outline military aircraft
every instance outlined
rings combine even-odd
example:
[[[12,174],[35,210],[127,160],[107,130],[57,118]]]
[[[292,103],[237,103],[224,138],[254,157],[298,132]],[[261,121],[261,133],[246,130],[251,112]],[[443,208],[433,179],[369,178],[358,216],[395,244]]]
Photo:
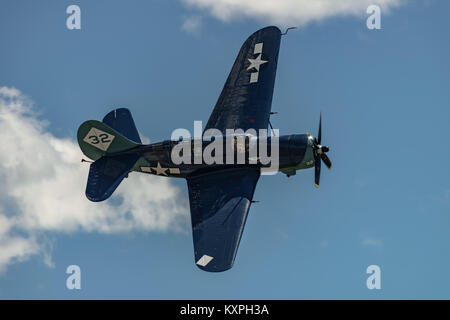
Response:
[[[143,145],[129,109],[120,108],[112,111],[105,116],[102,122],[93,120],[84,122],[79,128],[77,135],[79,145],[84,155],[93,160],[90,166],[86,190],[86,197],[92,201],[102,201],[108,199],[124,178],[131,172],[138,172],[162,176],[185,178],[188,186],[195,260],[196,265],[204,271],[218,272],[230,269],[233,265],[257,182],[265,165],[249,157],[249,144],[263,138],[259,135],[235,134],[232,141],[236,142],[240,136],[244,142],[243,150],[235,144],[233,159],[242,151],[245,156],[245,163],[225,162],[205,163],[200,156],[200,162],[175,163],[172,158],[173,150],[183,144],[188,145],[195,155],[196,138],[182,139],[174,139]],[[279,28],[272,26],[257,31],[246,40],[241,48],[218,100],[206,125],[204,133],[211,129],[218,130],[226,135],[225,131],[229,129],[241,129],[246,133],[248,129],[267,130],[270,123],[271,107],[280,43],[282,34]],[[322,160],[329,169],[332,165],[326,154],[330,149],[326,146],[321,145],[321,115],[317,137],[307,134],[292,134],[278,137],[278,170],[289,176],[295,175],[297,170],[315,167],[315,184],[318,188]],[[201,151],[215,140],[202,137]],[[274,137],[272,134],[267,140],[270,145]]]

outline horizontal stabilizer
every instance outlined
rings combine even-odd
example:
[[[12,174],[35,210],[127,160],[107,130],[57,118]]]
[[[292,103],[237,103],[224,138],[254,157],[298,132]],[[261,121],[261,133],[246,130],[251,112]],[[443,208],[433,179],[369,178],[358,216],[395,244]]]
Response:
[[[105,200],[111,196],[120,183],[127,175],[131,170],[139,158],[140,154],[122,154],[124,155],[112,156],[105,156],[91,164],[88,179],[86,190],[86,195],[89,200],[96,202]]]
[[[82,151],[86,156],[95,161],[104,156],[123,151],[129,150],[140,145],[140,143],[137,143],[129,139],[119,132],[108,125],[102,122],[94,120],[90,120],[85,122],[79,127],[77,135],[79,145]]]

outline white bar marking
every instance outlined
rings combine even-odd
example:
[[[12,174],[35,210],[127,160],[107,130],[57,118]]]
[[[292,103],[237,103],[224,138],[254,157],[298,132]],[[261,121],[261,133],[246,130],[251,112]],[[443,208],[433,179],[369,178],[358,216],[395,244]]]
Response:
[[[253,72],[255,73],[251,73],[250,82],[250,83],[254,83],[258,82],[259,74],[258,72]]]
[[[196,263],[196,264],[201,266],[204,267],[212,260],[213,260],[213,257],[209,256],[205,254],[205,255],[202,256]]]
[[[263,45],[263,43],[257,43],[256,45],[255,43],[254,54],[258,54],[262,53]]]

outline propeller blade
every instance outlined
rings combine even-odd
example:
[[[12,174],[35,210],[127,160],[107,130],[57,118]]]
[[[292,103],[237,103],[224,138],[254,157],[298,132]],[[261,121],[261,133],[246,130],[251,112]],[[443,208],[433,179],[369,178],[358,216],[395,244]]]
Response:
[[[322,117],[320,112],[319,130],[318,133],[318,144],[321,145],[321,140],[322,124]]]
[[[318,189],[319,186],[320,178],[321,165],[321,161],[319,156],[316,152],[315,157],[315,185]]]
[[[331,169],[332,165],[331,161],[330,160],[326,154],[325,153],[321,153],[320,156],[323,161],[328,168],[329,169]]]

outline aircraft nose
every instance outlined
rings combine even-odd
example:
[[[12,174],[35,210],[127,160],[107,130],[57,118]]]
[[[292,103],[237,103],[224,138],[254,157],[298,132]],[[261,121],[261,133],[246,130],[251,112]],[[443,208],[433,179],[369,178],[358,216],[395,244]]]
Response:
[[[308,146],[307,139],[308,139],[306,135],[296,135],[298,134],[291,136],[290,151],[291,159],[295,162],[300,162],[303,158],[305,154],[307,146]]]

